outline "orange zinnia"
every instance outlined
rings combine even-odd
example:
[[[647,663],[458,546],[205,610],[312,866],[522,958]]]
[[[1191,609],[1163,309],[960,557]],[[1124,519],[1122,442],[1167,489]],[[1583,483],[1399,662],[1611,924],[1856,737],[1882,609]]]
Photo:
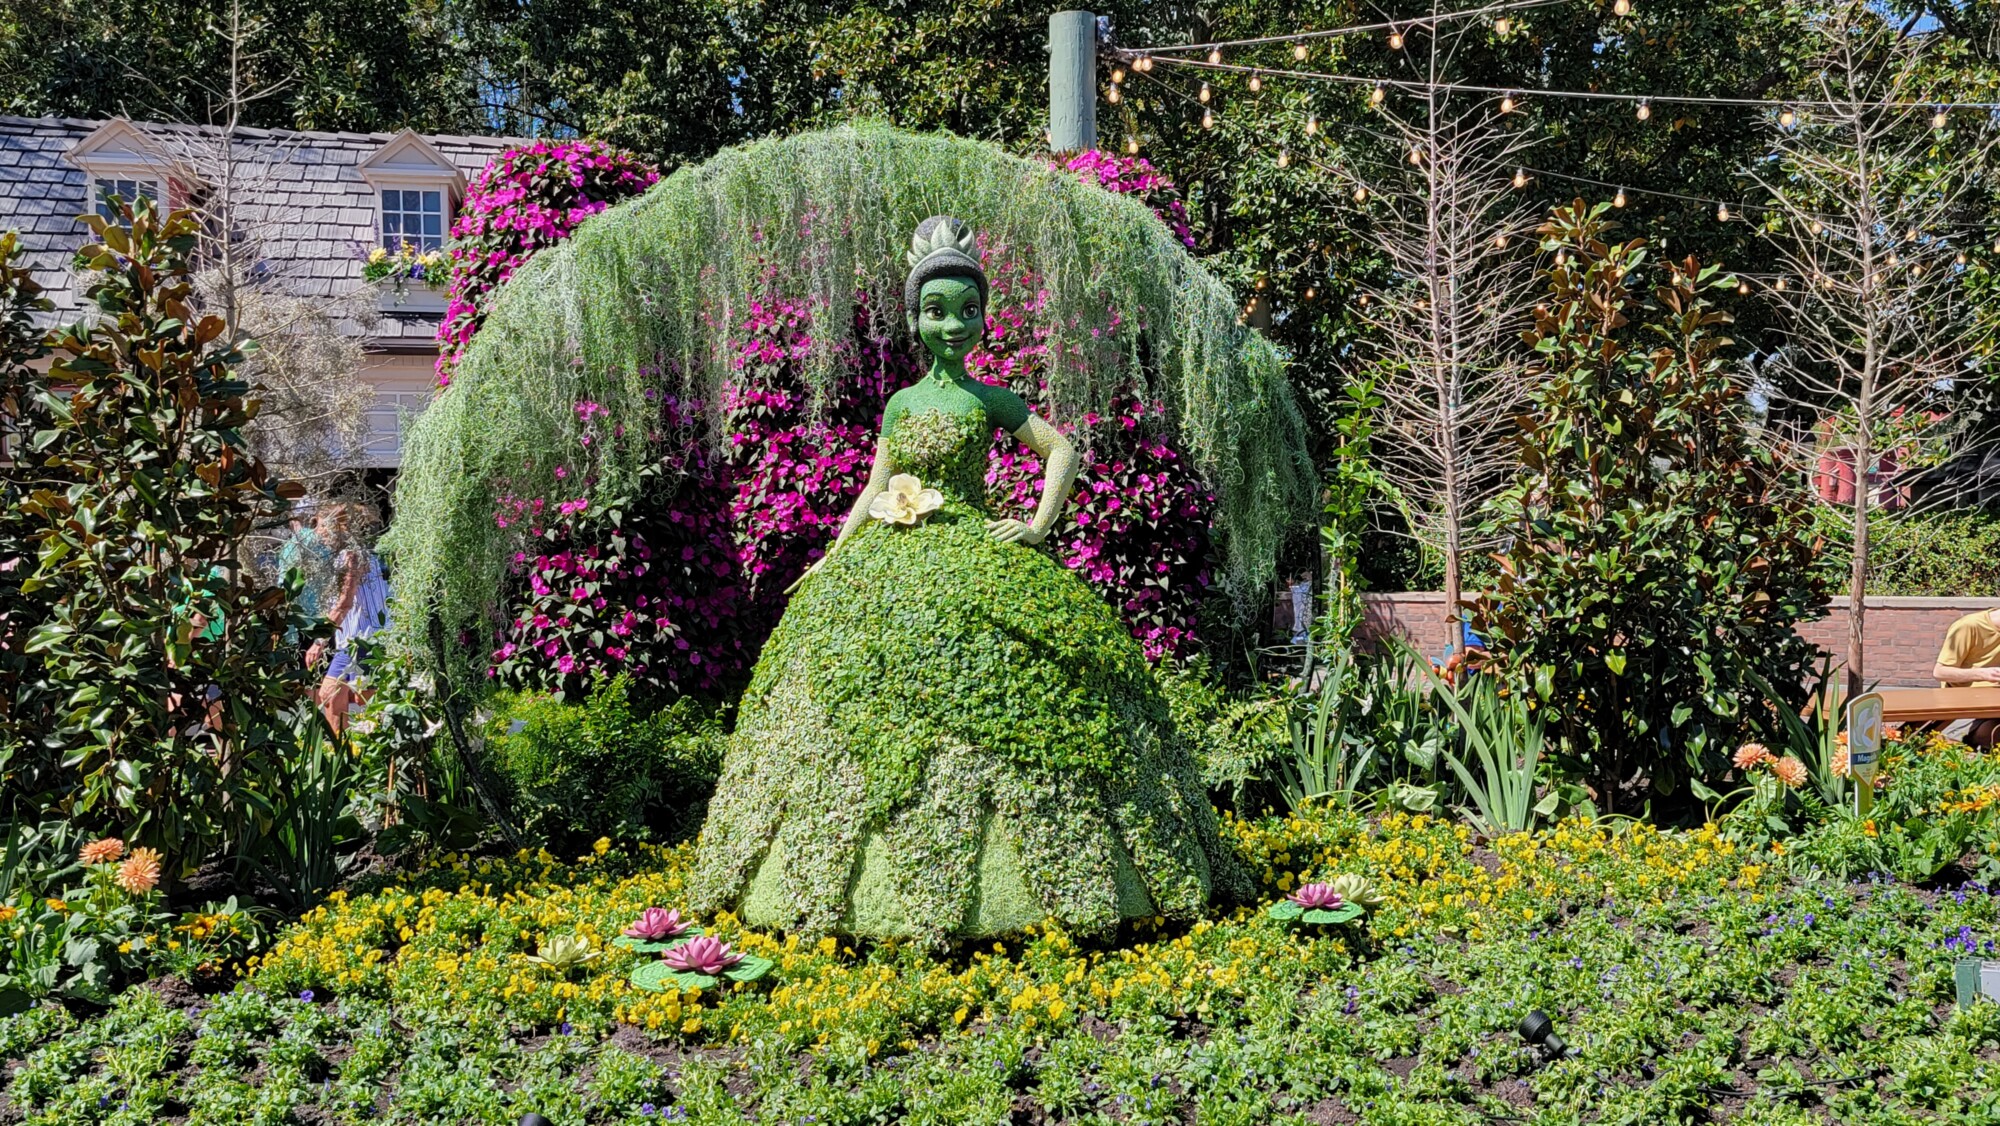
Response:
[[[123,841],[117,838],[104,838],[85,843],[80,852],[80,861],[87,866],[117,861],[123,857],[125,848]]]
[[[1771,752],[1761,743],[1751,742],[1742,745],[1731,759],[1738,770],[1748,770],[1772,758]]]
[[[1851,775],[1851,767],[1848,750],[1844,745],[1835,750],[1831,759],[1831,767],[1834,774],[1839,777],[1846,778]]]
[[[120,887],[132,894],[141,894],[151,891],[158,885],[161,874],[162,853],[149,848],[141,847],[133,850],[131,856],[120,865],[115,879]]]
[[[1788,755],[1775,761],[1772,766],[1773,773],[1788,787],[1797,788],[1807,780],[1808,773],[1804,763],[1795,757]]]

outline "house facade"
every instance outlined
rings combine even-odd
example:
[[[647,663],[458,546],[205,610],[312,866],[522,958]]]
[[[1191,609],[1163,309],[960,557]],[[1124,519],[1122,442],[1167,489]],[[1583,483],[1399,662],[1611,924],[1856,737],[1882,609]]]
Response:
[[[55,305],[49,324],[72,322],[84,312],[83,290],[70,268],[72,255],[93,237],[79,216],[105,207],[104,196],[148,196],[170,207],[191,207],[212,217],[226,199],[232,233],[248,251],[256,283],[341,313],[338,330],[361,339],[367,358],[358,376],[374,393],[358,467],[390,472],[400,464],[400,419],[423,408],[433,391],[436,331],[445,308],[443,295],[418,283],[369,283],[362,274],[372,248],[441,249],[470,179],[493,157],[522,142],[507,138],[236,129],[228,135],[211,127],[134,122],[0,116],[0,230],[18,230],[27,263]]]

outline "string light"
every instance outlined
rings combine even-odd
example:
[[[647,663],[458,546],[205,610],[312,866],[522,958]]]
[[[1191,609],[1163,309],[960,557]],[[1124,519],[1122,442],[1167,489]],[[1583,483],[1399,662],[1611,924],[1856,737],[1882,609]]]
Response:
[[[1502,16],[1495,19],[1494,29],[1497,36],[1506,37],[1511,32],[1511,21],[1507,16]]]
[[[1920,237],[1920,232],[1919,228],[1913,225],[1906,231],[1906,238],[1911,241],[1917,241]]]
[[[1411,165],[1416,166],[1420,166],[1423,161],[1423,155],[1422,150],[1418,147],[1413,146],[1408,155],[1408,160]]]
[[[1369,103],[1371,107],[1380,106],[1385,99],[1386,95],[1385,87],[1378,82],[1372,89],[1369,96]]]
[[[1353,200],[1358,204],[1365,203],[1369,195],[1367,188],[1364,186],[1357,186],[1352,193]],[[1996,251],[2000,251],[2000,244],[1996,244]]]
[[[1403,49],[1405,42],[1404,34],[1399,30],[1392,30],[1389,35],[1387,40],[1387,44],[1390,49],[1399,51]]]
[[[1126,149],[1129,155],[1137,155],[1140,148],[1139,142],[1136,136],[1128,136],[1126,144]]]
[[[1276,163],[1279,168],[1285,168],[1289,166],[1290,160],[1288,150],[1280,149],[1277,158]]]
[[[1500,112],[1503,114],[1510,114],[1517,108],[1517,101],[1514,95],[1510,92],[1502,97],[1500,104]]]
[[[1620,17],[1628,16],[1631,12],[1632,8],[1630,0],[1615,0],[1613,7],[1614,14]]]
[[[1568,261],[1567,251],[1558,249],[1554,259],[1555,263],[1558,267],[1566,266]]]
[[[1729,209],[1726,203],[1718,204],[1717,215],[1717,220],[1724,222],[1729,221],[1730,217]]]
[[[1299,43],[1294,45],[1293,52],[1293,56],[1295,60],[1303,61],[1307,58],[1308,50],[1307,46],[1303,43]]]
[[[1941,105],[1936,110],[1931,120],[1932,128],[1940,130],[1946,128],[1948,121],[1948,108]]]
[[[1622,209],[1627,206],[1628,200],[1624,188],[1618,188],[1613,200],[1613,204],[1615,208]]]
[[[1251,92],[1259,92],[1262,88],[1262,81],[1260,76],[1253,74],[1248,81],[1248,87]]]
[[[1203,82],[1197,95],[1199,102],[1205,105],[1211,101],[1212,95],[1211,87],[1207,82]]]
[[[1215,124],[1212,110],[1204,109],[1202,119],[1202,125],[1204,129],[1213,129]]]
[[[1125,80],[1126,72],[1123,67],[1114,68],[1112,75],[1112,83],[1121,83]]]
[[[1779,116],[1779,123],[1782,128],[1789,129],[1793,128],[1796,123],[1796,112],[1790,107],[1786,107],[1781,112]]]
[[[1496,249],[1504,249],[1508,246],[1509,240],[1504,233],[1497,236],[1494,241],[1494,245]]]
[[[1751,291],[1750,283],[1746,280],[1740,280],[1736,290],[1739,295],[1749,295]]]
[[[1516,189],[1521,189],[1526,187],[1529,181],[1525,169],[1517,169],[1517,171],[1512,179],[1512,186]]]
[[[1636,111],[1637,120],[1646,121],[1650,119],[1652,112],[1649,100],[1642,99],[1638,104]]]
[[[1788,286],[1788,281],[1784,276],[1780,276],[1776,281],[1774,288],[1781,292],[1786,290]]]
[[[1371,299],[1370,295],[1365,293],[1359,296],[1358,303],[1362,306],[1370,305]]]
[[[1210,50],[1207,61],[1212,65],[1219,65],[1222,60],[1222,56],[1220,48]]]
[[[1996,255],[2000,255],[2000,239],[1996,239],[1993,245],[1993,251]]]
[[[1316,289],[1309,286],[1304,293],[1304,299],[1309,301],[1314,299],[1316,296]]]
[[[1967,264],[1968,260],[1967,254],[1961,249],[1955,256],[1955,261],[1957,265],[1963,266]]]
[[[1811,234],[1816,236],[1822,234],[1825,229],[1823,224],[1816,219],[1810,225]]]
[[[1136,58],[1133,62],[1133,68],[1140,73],[1150,73],[1153,68],[1153,61],[1150,56],[1143,55]]]
[[[1120,87],[1114,82],[1107,92],[1106,97],[1107,101],[1112,104],[1118,104],[1121,100],[1121,96]]]
[[[1310,115],[1305,127],[1305,131],[1309,136],[1318,134],[1319,126],[1316,115]]]

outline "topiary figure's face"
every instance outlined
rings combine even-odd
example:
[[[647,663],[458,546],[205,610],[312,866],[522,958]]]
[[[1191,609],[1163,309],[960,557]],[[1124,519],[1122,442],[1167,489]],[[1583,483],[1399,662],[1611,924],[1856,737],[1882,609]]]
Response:
[[[949,362],[961,361],[982,340],[984,328],[984,310],[979,286],[969,278],[943,277],[926,282],[920,291],[916,332],[933,355]]]

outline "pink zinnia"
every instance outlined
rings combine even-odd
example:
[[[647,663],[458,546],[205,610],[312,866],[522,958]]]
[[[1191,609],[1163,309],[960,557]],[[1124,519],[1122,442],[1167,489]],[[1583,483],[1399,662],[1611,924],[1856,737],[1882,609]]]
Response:
[[[623,936],[644,941],[655,941],[680,935],[688,929],[689,924],[681,919],[677,910],[650,907],[645,909],[637,920],[622,931]]]
[[[1749,742],[1742,745],[1734,755],[1732,761],[1738,770],[1748,770],[1774,757],[1769,750],[1760,743]]]
[[[1807,780],[1808,772],[1802,761],[1790,755],[1775,760],[1772,767],[1773,773],[1788,787],[1796,788]]]
[[[673,970],[715,977],[741,960],[743,955],[731,951],[728,945],[715,938],[704,936],[692,939],[667,953],[664,960]]]

